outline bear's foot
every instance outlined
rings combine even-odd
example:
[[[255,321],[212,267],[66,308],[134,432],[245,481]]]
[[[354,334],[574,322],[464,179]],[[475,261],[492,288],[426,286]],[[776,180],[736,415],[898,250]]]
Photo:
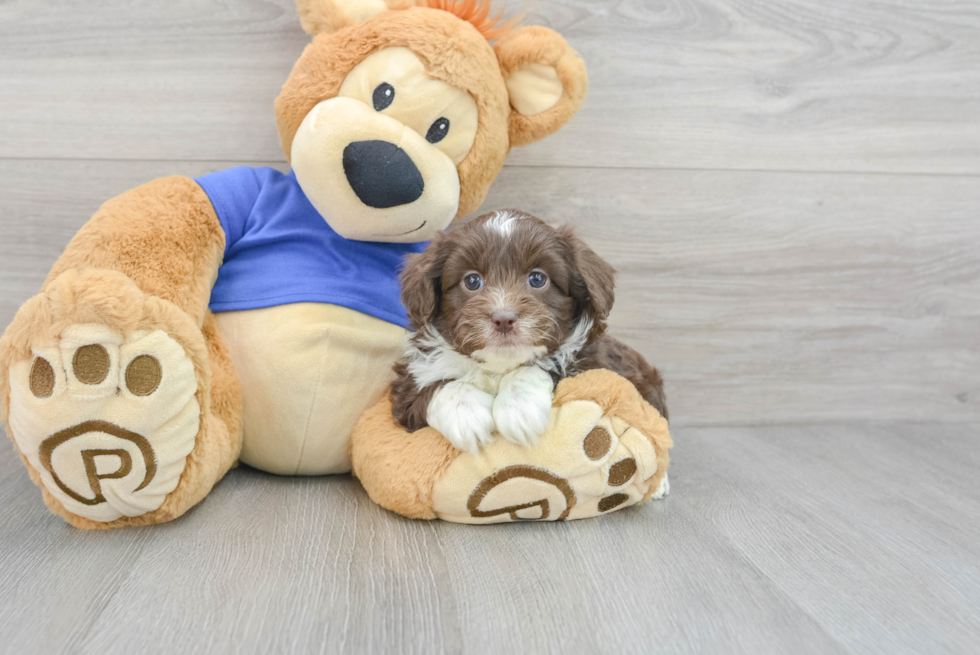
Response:
[[[10,370],[11,394],[9,424],[19,448],[40,475],[47,490],[71,512],[92,520],[106,522],[125,516],[137,516],[155,510],[176,487],[199,430],[200,408],[195,397],[197,386],[192,363],[182,348],[162,331],[136,332],[125,339],[100,324],[84,324],[67,327],[59,343],[37,344],[33,359],[15,363]]]
[[[105,271],[80,274],[71,270],[23,308],[5,338],[2,364],[8,365],[7,429],[32,472],[32,477],[43,485],[49,505],[74,523],[91,528],[86,522],[106,523],[156,512],[178,486],[201,429],[204,416],[198,399],[199,373],[189,352],[167,332],[184,333],[185,340],[196,341],[197,361],[206,361],[206,351],[201,333],[186,314],[167,302],[145,295],[122,274]],[[170,508],[159,520],[166,520],[181,512]]]
[[[593,370],[561,381],[555,391],[550,425],[537,444],[527,448],[498,436],[476,453],[460,452],[431,426],[409,433],[392,420],[390,400],[386,397],[362,416],[350,439],[354,472],[376,503],[410,518],[440,518],[454,522],[483,523],[536,520],[569,520],[604,515],[651,498],[662,498],[668,492],[667,472],[671,442],[667,421],[643,399],[630,382],[609,370]]]
[[[638,429],[616,416],[609,415],[594,401],[574,400],[553,408],[551,426],[535,447],[523,447],[499,438],[478,454],[462,453],[433,487],[433,506],[437,517],[457,522],[480,523],[531,520],[565,520],[592,517],[627,507],[653,496],[663,497],[666,487],[666,470],[658,471],[658,453],[653,441]]]

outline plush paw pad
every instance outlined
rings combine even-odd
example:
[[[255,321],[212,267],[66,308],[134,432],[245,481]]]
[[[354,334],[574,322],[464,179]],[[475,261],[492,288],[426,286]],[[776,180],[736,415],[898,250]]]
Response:
[[[92,520],[106,522],[125,516],[137,516],[156,509],[176,487],[199,430],[200,408],[195,396],[197,385],[193,364],[183,348],[163,331],[137,332],[126,338],[100,324],[73,325],[62,332],[59,342],[34,346],[32,359],[15,363],[10,370],[10,428],[18,447],[39,474],[46,489],[71,512]]]
[[[527,448],[498,438],[478,454],[464,454],[457,458],[433,489],[433,502],[437,517],[458,522],[479,523],[526,520],[563,520],[596,516],[636,504],[648,496],[666,494],[666,475],[657,476],[659,455],[650,437],[615,416],[605,415],[601,407],[594,402],[577,400],[552,409],[550,426],[536,445]],[[666,421],[661,418],[652,428],[669,445]],[[655,480],[658,488],[650,493]]]

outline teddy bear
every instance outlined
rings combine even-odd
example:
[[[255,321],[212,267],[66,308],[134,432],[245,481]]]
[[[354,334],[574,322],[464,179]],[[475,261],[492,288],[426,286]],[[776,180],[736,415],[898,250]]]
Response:
[[[551,427],[534,450],[497,443],[480,455],[461,454],[431,428],[408,434],[393,421],[385,394],[409,324],[399,300],[398,273],[405,255],[422,251],[428,238],[479,207],[510,149],[552,135],[579,110],[588,86],[584,64],[560,35],[545,27],[518,27],[491,17],[485,0],[296,0],[302,26],[312,37],[275,100],[276,125],[291,171],[241,167],[192,178],[175,176],[149,182],[106,202],[70,242],[36,296],[25,302],[0,340],[0,418],[48,507],[76,527],[94,529],[153,524],[172,520],[197,504],[238,461],[277,475],[320,475],[353,471],[375,501],[406,516],[473,522],[576,518],[598,514],[666,493],[669,437],[666,422],[622,378],[603,370],[563,381],[556,391]]]

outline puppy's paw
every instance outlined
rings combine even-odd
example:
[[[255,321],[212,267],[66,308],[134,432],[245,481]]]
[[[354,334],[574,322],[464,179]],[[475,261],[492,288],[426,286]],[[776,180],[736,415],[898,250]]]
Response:
[[[494,423],[501,436],[514,443],[525,446],[534,446],[541,436],[549,427],[553,395],[553,384],[551,375],[534,365],[520,368],[504,377],[501,382],[492,410]]]
[[[494,429],[494,421],[492,412],[493,397],[470,384],[457,380],[445,384],[434,394],[427,411],[427,423],[437,430],[458,449],[467,452],[476,453],[481,447],[491,442]]]
[[[663,478],[662,478],[658,487],[649,497],[655,499],[663,499],[670,493],[670,487],[668,475],[665,471]]]

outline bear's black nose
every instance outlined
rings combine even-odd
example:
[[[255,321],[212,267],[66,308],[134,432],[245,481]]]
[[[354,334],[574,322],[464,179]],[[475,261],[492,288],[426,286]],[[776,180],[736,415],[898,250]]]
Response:
[[[388,208],[413,202],[423,194],[424,183],[421,173],[406,152],[392,143],[379,140],[351,142],[343,151],[343,167],[350,185],[359,199],[365,204],[374,208]]]

